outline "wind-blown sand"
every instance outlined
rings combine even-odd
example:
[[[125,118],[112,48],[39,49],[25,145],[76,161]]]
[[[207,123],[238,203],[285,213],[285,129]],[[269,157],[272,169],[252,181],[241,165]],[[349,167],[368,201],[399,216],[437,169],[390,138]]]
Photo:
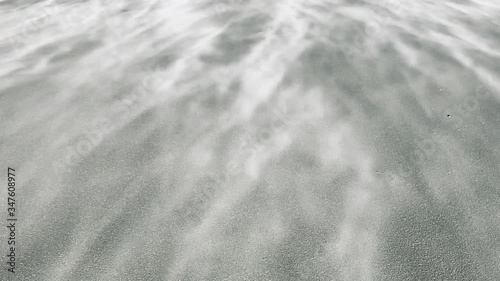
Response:
[[[491,0],[449,1],[234,0],[190,1],[61,1],[0,1],[0,157],[3,169],[16,168],[18,218],[16,275],[2,269],[1,280],[423,280],[499,280],[500,268],[500,3]],[[0,191],[2,221],[6,220],[7,189]],[[7,253],[6,235],[1,242],[1,257]],[[0,181],[6,187],[6,174]]]

